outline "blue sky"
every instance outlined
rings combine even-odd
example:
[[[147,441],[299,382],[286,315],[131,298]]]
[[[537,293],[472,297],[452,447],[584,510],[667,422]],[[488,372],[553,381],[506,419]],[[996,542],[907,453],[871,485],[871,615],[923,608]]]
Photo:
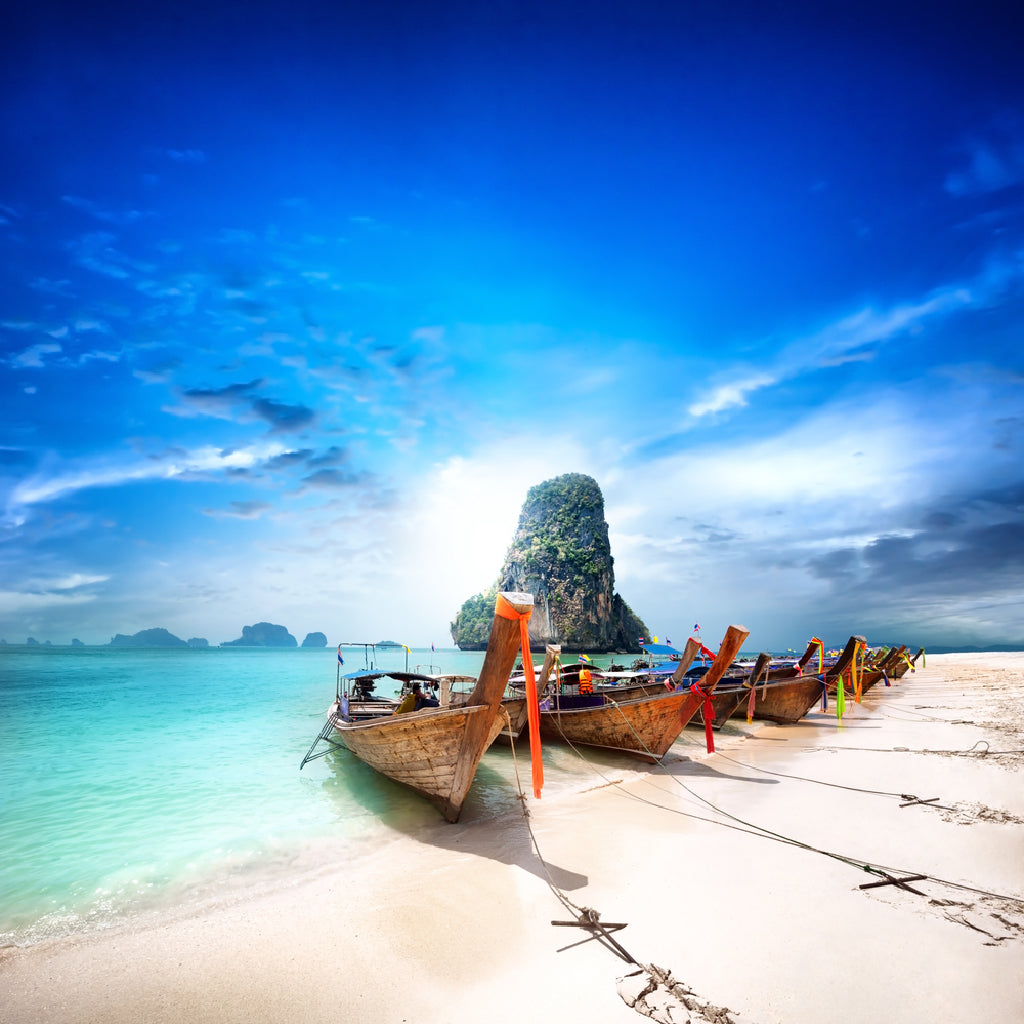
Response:
[[[219,4],[40,4],[18,14],[2,42],[0,128],[0,638],[96,642],[155,626],[221,643],[261,619],[338,639],[449,645],[448,625],[464,599],[496,579],[528,487],[564,472],[590,473],[603,487],[619,591],[655,633],[680,637],[698,620],[707,639],[739,621],[756,649],[800,648],[811,635],[937,646],[1024,644],[1024,374],[1024,69],[1020,18],[1005,5],[663,3]]]

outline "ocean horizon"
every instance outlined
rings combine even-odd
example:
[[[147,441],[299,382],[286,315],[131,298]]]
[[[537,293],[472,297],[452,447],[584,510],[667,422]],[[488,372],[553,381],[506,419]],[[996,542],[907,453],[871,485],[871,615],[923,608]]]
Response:
[[[336,648],[153,648],[0,644],[0,945],[27,945],[52,937],[105,928],[131,914],[225,896],[260,878],[273,878],[388,842],[394,830],[436,826],[441,819],[433,806],[413,792],[378,775],[343,749],[298,766],[323,726],[339,670]],[[468,817],[485,818],[516,809],[514,758],[507,747],[494,746],[485,757],[467,803]],[[377,650],[377,666],[427,673],[478,674],[484,653],[445,649],[391,647]],[[571,774],[569,757],[555,746],[545,748],[545,763]],[[344,647],[346,673],[364,667],[364,651]],[[598,669],[625,658],[606,654],[592,659]]]
[[[299,864],[323,862],[323,845],[332,846],[330,857],[388,842],[394,828],[432,827],[441,820],[433,806],[414,793],[380,776],[342,749],[298,767],[322,727],[336,688],[337,648],[153,647],[0,645],[0,945],[26,945],[54,937],[109,927],[126,916],[230,895],[240,885],[298,870]],[[509,749],[492,748],[480,770],[467,807],[477,817],[503,813],[516,807]],[[426,648],[377,649],[378,667],[477,675],[484,653]],[[344,648],[345,672],[364,667],[363,650]],[[605,667],[612,657],[596,657],[595,664]]]
[[[336,648],[146,648],[7,644],[0,651],[0,944],[26,944],[59,935],[105,927],[122,915],[227,889],[241,877],[287,865],[312,841],[364,839],[375,831],[378,810],[404,808],[430,822],[434,809],[400,786],[366,782],[362,768],[344,752],[298,765],[320,730],[335,691]],[[409,652],[410,670],[476,674],[482,654],[424,650]],[[406,657],[391,650],[377,657],[384,667],[405,667]],[[346,672],[363,666],[363,654],[345,652]],[[363,791],[351,790],[357,778]]]

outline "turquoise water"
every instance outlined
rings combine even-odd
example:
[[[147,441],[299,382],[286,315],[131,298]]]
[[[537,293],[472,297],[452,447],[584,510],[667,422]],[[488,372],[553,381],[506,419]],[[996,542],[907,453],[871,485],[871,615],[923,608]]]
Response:
[[[122,914],[203,893],[272,864],[286,864],[308,841],[321,837],[362,840],[380,828],[380,810],[432,820],[436,812],[413,794],[376,776],[344,752],[310,762],[300,773],[300,761],[321,728],[335,690],[336,650],[55,648],[0,646],[0,944],[33,942],[49,936],[101,927]],[[412,651],[410,669],[477,673],[483,654]],[[381,667],[405,667],[404,651],[377,656]],[[346,655],[346,670],[362,667],[362,651]]]

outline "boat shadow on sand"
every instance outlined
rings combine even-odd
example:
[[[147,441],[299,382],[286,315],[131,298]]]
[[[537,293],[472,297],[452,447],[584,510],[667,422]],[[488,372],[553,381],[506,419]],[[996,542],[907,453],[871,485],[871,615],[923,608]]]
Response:
[[[733,764],[730,771],[720,771],[711,762],[700,760],[693,760],[683,754],[674,757],[666,758],[662,763],[660,770],[674,777],[690,777],[713,778],[731,782],[745,782],[758,785],[778,785],[780,780],[754,775],[743,774],[742,769]]]
[[[355,805],[363,811],[368,829],[379,825],[423,844],[459,853],[483,857],[520,868],[567,891],[580,890],[588,885],[588,876],[548,863],[546,872],[531,844],[529,832],[522,817],[517,792],[505,773],[488,764],[486,757],[479,765],[458,824],[445,823],[439,816],[437,808],[414,791],[382,775],[343,748],[330,751],[324,758],[331,770],[322,785],[337,812],[339,821],[350,819]]]

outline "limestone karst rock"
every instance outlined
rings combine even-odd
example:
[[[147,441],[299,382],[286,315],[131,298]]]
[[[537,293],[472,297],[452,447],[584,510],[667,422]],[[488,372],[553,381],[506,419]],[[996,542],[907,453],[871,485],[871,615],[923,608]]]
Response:
[[[260,622],[250,626],[243,626],[241,638],[223,643],[219,646],[274,647],[298,647],[297,639],[288,632],[284,626],[265,622]]]
[[[530,623],[531,648],[542,649],[546,643],[560,643],[564,652],[640,652],[639,637],[648,635],[644,624],[614,590],[614,573],[602,492],[596,481],[587,475],[570,473],[530,488],[520,514],[518,526],[495,586],[465,601],[451,627],[452,638],[462,650],[482,650],[486,645],[497,590],[533,593],[536,604]]]

